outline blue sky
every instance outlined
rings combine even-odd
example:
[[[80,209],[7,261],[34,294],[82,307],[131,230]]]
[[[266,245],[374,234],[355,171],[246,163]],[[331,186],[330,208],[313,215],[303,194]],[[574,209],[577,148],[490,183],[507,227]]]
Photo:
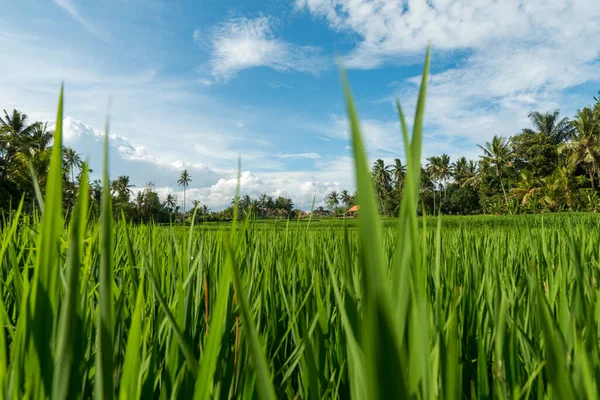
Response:
[[[176,182],[180,169],[187,168],[193,177],[187,200],[197,199],[215,210],[225,207],[235,192],[238,156],[242,156],[242,191],[255,196],[262,192],[292,197],[300,207],[308,207],[316,194],[318,203],[329,190],[353,189],[354,183],[345,115],[336,60],[346,66],[357,103],[370,157],[390,161],[403,154],[393,99],[398,96],[408,114],[412,113],[426,45],[431,40],[433,53],[423,157],[446,152],[452,157],[478,157],[477,145],[496,135],[509,136],[528,126],[527,111],[560,109],[565,116],[572,116],[578,108],[588,105],[600,87],[600,2],[593,0],[428,0],[321,0],[217,1],[101,0],[94,2],[78,0],[26,0],[5,6],[0,17],[0,44],[3,51],[0,66],[0,108],[23,110],[34,119],[54,121],[59,82],[65,81],[65,142],[89,158],[93,169],[100,170],[101,137],[108,100],[111,95],[111,176],[127,174],[138,188],[153,180],[162,195],[174,191],[183,199]]]

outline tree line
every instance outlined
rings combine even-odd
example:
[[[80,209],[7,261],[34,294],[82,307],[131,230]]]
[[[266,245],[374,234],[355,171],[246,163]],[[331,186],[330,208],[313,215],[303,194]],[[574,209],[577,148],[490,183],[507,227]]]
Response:
[[[528,115],[532,126],[512,136],[494,136],[492,140],[479,146],[481,153],[477,160],[469,160],[464,157],[453,160],[446,154],[429,157],[421,167],[420,212],[428,214],[469,214],[534,213],[568,211],[600,211],[600,200],[598,189],[600,182],[600,98],[594,98],[595,103],[578,111],[573,119],[561,117],[559,111],[545,112],[532,111]],[[400,203],[405,172],[405,167],[399,158],[391,165],[387,165],[380,159],[373,162],[372,175],[378,197],[381,213],[385,215],[396,215]]]
[[[545,112],[531,111],[528,116],[533,126],[511,136],[494,136],[492,140],[479,146],[481,153],[476,161],[463,157],[453,160],[446,154],[429,157],[421,168],[420,213],[469,214],[532,213],[566,211],[600,211],[600,98],[594,98],[594,104],[579,110],[573,119],[561,117],[559,111]],[[0,209],[7,210],[15,207],[23,196],[26,210],[32,211],[36,206],[36,187],[43,196],[50,159],[53,133],[44,122],[30,122],[26,114],[16,110],[10,113],[5,110],[0,120]],[[195,199],[191,210],[187,209],[187,188],[193,179],[187,170],[182,170],[176,183],[183,188],[183,200],[180,204],[175,194],[169,193],[162,202],[152,181],[135,191],[127,175],[120,176],[110,183],[116,216],[124,215],[133,222],[189,220],[194,213],[199,220],[231,219],[234,205],[214,213]],[[380,159],[373,162],[372,173],[381,213],[390,216],[397,215],[407,166],[397,157],[390,166]],[[300,213],[290,198],[262,194],[257,199],[243,194],[237,200],[242,214],[251,212],[258,218],[286,218]],[[84,160],[73,148],[63,147],[63,166],[64,208],[69,210],[73,205],[78,189]],[[340,216],[356,203],[356,193],[330,191],[323,200],[331,215]],[[99,180],[90,182],[90,198],[92,210],[98,209],[102,187]]]

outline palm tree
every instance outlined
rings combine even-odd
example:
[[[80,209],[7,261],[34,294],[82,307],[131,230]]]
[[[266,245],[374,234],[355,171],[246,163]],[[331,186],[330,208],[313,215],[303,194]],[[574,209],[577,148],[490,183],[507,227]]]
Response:
[[[351,203],[353,202],[353,198],[351,194],[347,191],[349,190],[342,190],[341,194],[340,195],[340,199],[344,205],[345,208],[347,209],[351,207]]]
[[[520,199],[521,205],[524,206],[532,200],[534,196],[540,193],[542,189],[539,180],[535,176],[530,170],[525,170],[521,172],[521,179],[519,182],[517,187],[511,190],[513,194],[516,198]]]
[[[4,162],[8,165],[13,157],[20,151],[23,150],[22,145],[28,141],[33,126],[27,124],[28,117],[27,115],[16,110],[13,110],[12,115],[9,115],[5,109],[4,111],[4,117],[0,117],[0,156]]]
[[[183,169],[185,170],[181,171],[180,177],[178,181],[177,180],[178,185],[183,186],[184,194],[183,210],[183,214],[185,215],[186,195],[186,189],[189,185],[189,184],[192,180],[190,175],[188,173],[187,169]]]
[[[192,202],[193,207],[194,209],[198,209],[200,206],[200,202],[201,204],[200,200],[196,199],[195,198]]]
[[[446,196],[447,192],[446,193],[447,181],[450,176],[451,178],[451,168],[450,157],[444,153],[439,158],[439,167],[438,165],[440,179],[443,181],[444,195],[444,201],[448,197]]]
[[[31,126],[30,135],[30,141],[29,146],[34,148],[40,151],[44,150],[48,148],[54,136],[54,132],[47,129],[47,123],[37,122]]]
[[[168,193],[163,205],[169,209],[169,213],[172,220],[172,214],[177,204],[177,200],[175,195],[172,193]]]
[[[79,154],[72,148],[68,147],[63,147],[63,159],[64,165],[66,169],[70,170],[72,180],[70,181],[75,185],[74,172],[74,168],[81,168],[82,164],[82,160]]]
[[[531,134],[540,133],[550,138],[555,145],[562,143],[568,140],[572,137],[574,129],[568,118],[559,119],[559,110],[543,113],[536,111],[531,111],[528,116],[534,128],[535,129],[523,129],[523,132]]]
[[[252,204],[252,200],[250,196],[246,194],[242,196],[239,202],[239,205],[240,209],[246,213],[250,210]]]
[[[326,203],[330,206],[328,207],[334,208],[339,205],[339,194],[334,190],[328,194],[325,198]]]
[[[428,163],[426,166],[426,171],[431,182],[433,186],[434,208],[434,213],[436,208],[435,205],[435,199],[436,195],[435,191],[438,183],[441,178],[441,157],[437,156],[434,156],[427,158]]]
[[[479,173],[479,163],[473,160],[469,160],[467,165],[460,178],[459,184],[463,187],[469,186],[476,189],[481,182],[481,177]]]
[[[117,193],[120,202],[128,202],[134,192],[130,189],[135,186],[129,183],[130,179],[129,176],[123,175],[117,178],[116,180],[112,181],[111,185],[111,189],[113,193]]]
[[[391,172],[394,183],[397,190],[401,190],[406,172],[406,166],[402,164],[402,161],[398,158],[396,158],[391,168]]]
[[[451,165],[450,170],[451,175],[455,182],[462,186],[464,182],[467,178],[469,174],[469,163],[465,157],[461,157]]]
[[[502,178],[504,167],[510,164],[510,159],[512,152],[507,141],[501,136],[494,136],[491,142],[486,142],[484,146],[478,145],[483,151],[484,155],[480,156],[483,161],[490,163],[488,164],[494,167],[499,178],[505,201],[505,204],[508,205],[508,199]]]
[[[594,174],[600,179],[600,127],[591,109],[587,107],[582,110],[578,111],[576,118],[572,123],[575,129],[575,134],[572,141],[564,144],[559,147],[559,153],[567,152],[567,162],[571,170],[575,170],[579,166],[584,166],[587,170],[592,188],[595,189],[595,183]]]
[[[372,174],[373,180],[375,184],[379,199],[380,203],[380,208],[383,213],[385,213],[384,206],[384,201],[385,194],[389,191],[391,178],[391,166],[386,166],[382,159],[377,159],[373,165]]]
[[[174,209],[175,208],[177,204],[176,201],[177,201],[176,197],[173,193],[169,193],[166,198],[164,202],[164,205],[169,208],[172,209]]]

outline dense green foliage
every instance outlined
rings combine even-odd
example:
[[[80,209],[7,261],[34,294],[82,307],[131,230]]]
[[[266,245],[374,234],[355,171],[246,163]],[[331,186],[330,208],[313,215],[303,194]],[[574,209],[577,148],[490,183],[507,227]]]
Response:
[[[23,202],[2,224],[0,239],[0,325],[0,398],[77,398],[262,398],[449,399],[472,398],[596,398],[600,373],[599,216],[592,214],[562,214],[543,216],[417,218],[421,172],[420,157],[429,55],[425,64],[412,138],[408,134],[403,114],[398,107],[408,157],[399,219],[380,221],[377,190],[368,167],[358,119],[348,85],[343,78],[351,128],[361,215],[354,221],[289,221],[284,225],[239,219],[236,205],[232,224],[183,227],[128,223],[123,216],[114,223],[107,162],[103,170],[99,220],[88,212],[87,168],[83,167],[80,193],[73,205],[68,228],[64,223],[61,126],[58,122],[41,217],[22,213]],[[62,121],[62,93],[57,120]]]
[[[579,111],[573,120],[566,118],[560,119],[558,111],[551,113],[530,112],[529,117],[534,128],[526,128],[516,135],[505,137],[495,136],[492,141],[480,146],[482,153],[478,160],[468,160],[462,156],[453,162],[447,154],[429,157],[422,169],[420,195],[422,211],[428,214],[468,214],[535,213],[565,211],[600,211],[598,187],[600,180],[600,102],[596,98],[596,103]],[[385,165],[384,160],[376,160],[372,167],[372,175],[376,186],[381,212],[385,215],[397,215],[402,195],[403,173],[400,160],[396,159],[393,165]]]

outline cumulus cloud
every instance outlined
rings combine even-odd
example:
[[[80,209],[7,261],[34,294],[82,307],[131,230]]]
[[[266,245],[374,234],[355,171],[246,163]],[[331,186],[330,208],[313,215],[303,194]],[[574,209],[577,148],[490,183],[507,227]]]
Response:
[[[189,163],[178,161],[171,161],[155,157],[147,152],[146,148],[132,145],[126,137],[115,134],[109,134],[109,152],[110,174],[112,178],[122,175],[129,175],[132,183],[139,187],[143,187],[148,181],[152,181],[158,186],[166,186],[175,184],[182,169],[187,168],[194,179],[195,184],[202,186],[213,184],[221,178],[222,174],[201,163]],[[71,117],[66,117],[63,122],[64,145],[74,148],[84,159],[88,160],[94,172],[92,176],[99,177],[103,161],[103,148],[104,134],[88,125]],[[53,129],[53,123],[48,125]]]
[[[259,172],[243,171],[240,177],[240,192],[256,198],[263,193],[273,196],[282,196],[291,198],[294,202],[296,207],[306,209],[310,207],[314,198],[317,205],[322,205],[325,195],[332,190],[353,190],[354,186],[353,164],[351,159],[347,157],[341,157],[319,163],[318,170],[312,171]],[[191,189],[186,192],[189,201],[197,200],[215,210],[224,208],[229,205],[236,192],[238,181],[236,176],[225,177],[209,187]]]
[[[276,37],[274,31],[277,21],[273,18],[266,16],[261,16],[252,20],[244,17],[230,19],[213,28],[210,34],[211,56],[211,73],[216,80],[228,80],[242,70],[255,67],[267,67],[280,71],[294,71],[313,74],[317,74],[327,68],[327,58],[321,55],[320,49],[312,46],[302,46],[287,42]],[[200,31],[196,30],[193,35],[195,41],[202,40],[203,36]]]
[[[372,68],[387,60],[410,56],[421,52],[430,40],[437,49],[450,50],[492,47],[498,42],[524,42],[531,45],[542,43],[557,44],[568,42],[583,35],[591,38],[599,29],[600,6],[598,2],[586,0],[471,0],[458,2],[449,0],[413,0],[409,1],[387,0],[296,0],[297,7],[325,19],[333,30],[354,33],[359,39],[357,46],[347,57],[345,65],[353,67]]]
[[[141,190],[150,180],[154,183],[161,199],[164,200],[169,193],[175,194],[179,200],[183,200],[183,189],[176,184],[181,169],[187,169],[192,178],[186,196],[189,208],[195,199],[217,211],[228,206],[236,192],[238,171],[234,169],[214,169],[202,163],[193,163],[159,158],[151,154],[143,147],[132,144],[126,137],[116,134],[110,134],[109,151],[110,173],[112,178],[122,175],[129,175],[134,191]],[[352,190],[354,185],[351,159],[344,157],[326,161],[320,160],[318,154],[310,153],[280,154],[281,159],[305,158],[316,160],[317,171],[307,171],[281,172],[242,170],[240,184],[242,193],[257,197],[263,193],[275,196],[291,197],[299,208],[306,208],[310,206],[315,195],[319,205],[328,191],[344,189]],[[93,171],[92,178],[98,178],[102,167],[104,134],[90,126],[71,117],[63,119],[64,146],[72,147],[88,161]],[[50,129],[54,128],[54,124],[49,124]]]
[[[471,152],[477,142],[488,140],[494,135],[512,135],[528,125],[527,114],[530,109],[549,110],[560,108],[567,116],[585,103],[582,97],[575,106],[567,91],[587,83],[600,81],[600,41],[600,2],[585,0],[468,0],[464,1],[436,0],[352,0],[296,0],[297,7],[326,22],[332,30],[343,33],[356,40],[354,48],[344,55],[343,61],[346,67],[369,69],[388,64],[421,63],[425,48],[430,40],[434,50],[433,73],[430,77],[427,102],[426,124],[432,137]],[[420,76],[391,84],[396,88],[393,94],[381,100],[391,102],[398,95],[406,110],[412,110],[415,104]]]

